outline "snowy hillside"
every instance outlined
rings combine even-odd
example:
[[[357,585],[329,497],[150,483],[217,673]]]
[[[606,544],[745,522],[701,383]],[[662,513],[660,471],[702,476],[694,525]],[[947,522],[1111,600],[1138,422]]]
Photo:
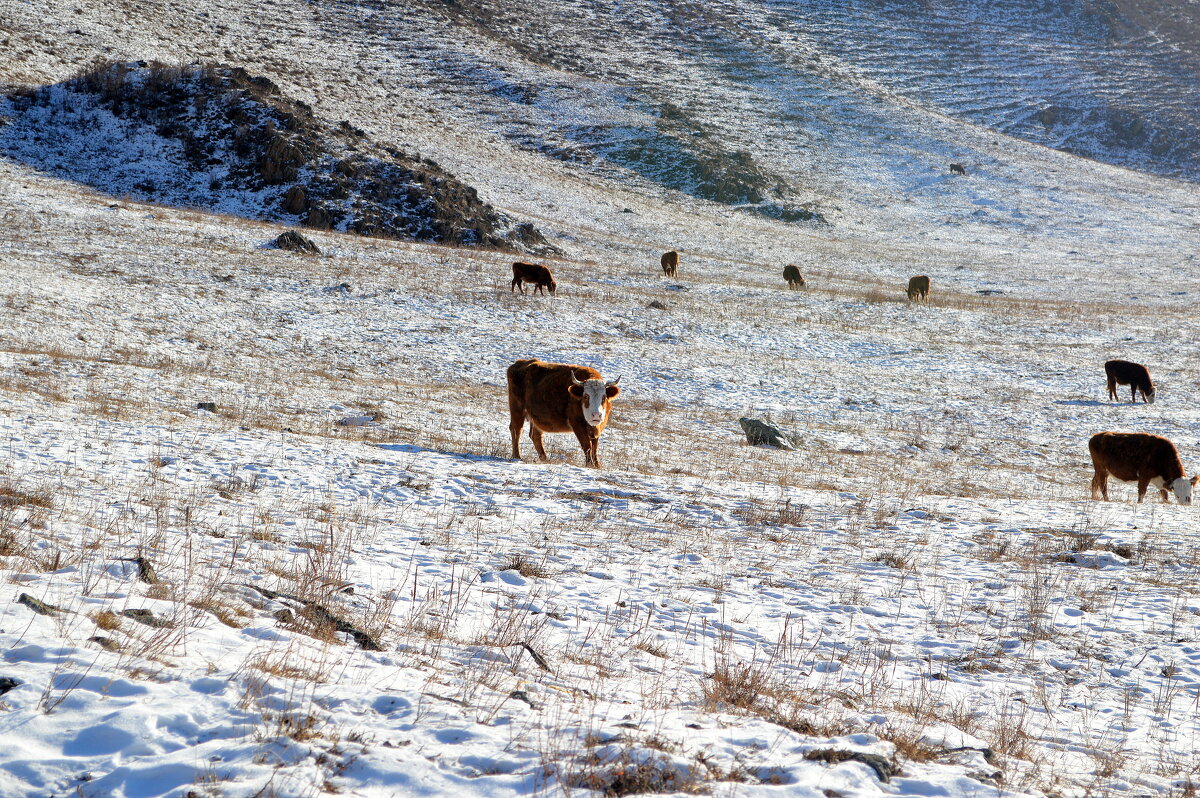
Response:
[[[959,42],[983,72],[940,62],[930,41],[958,4],[879,4],[687,3],[205,3],[111,0],[46,6],[0,0],[0,75],[12,96],[0,114],[0,585],[0,796],[156,797],[693,795],[864,798],[881,795],[1190,797],[1200,781],[1200,508],[1135,500],[1132,486],[1112,484],[1112,503],[1089,500],[1088,437],[1104,429],[1155,432],[1176,442],[1189,474],[1200,468],[1198,196],[1194,184],[1162,175],[1187,167],[1187,150],[1093,152],[1144,172],[1047,148],[1009,116],[951,104],[948,78],[1004,72],[1023,4],[1009,3]],[[223,64],[269,80],[276,101],[306,108],[332,142],[434,162],[509,224],[533,224],[562,255],[543,258],[558,280],[557,297],[511,292],[512,253],[307,229],[324,254],[306,257],[269,247],[284,228],[224,199],[251,199],[264,187],[238,181],[230,149],[210,162],[149,158],[188,136],[109,111],[71,88],[97,61]],[[603,470],[587,469],[573,435],[547,435],[551,462],[511,459],[504,369],[526,356],[592,365],[623,387],[599,446]],[[1073,4],[1047,15],[1039,52],[1121,84],[1133,105],[1195,88],[1156,79],[1161,63],[1189,68],[1184,5],[1114,2],[1129,26],[1161,24],[1179,60],[1150,45],[1135,60],[1069,42],[1086,18]],[[1107,400],[1102,363],[1115,356],[1147,363],[1159,387],[1154,405]],[[792,450],[746,445],[739,418],[767,419],[791,434]],[[981,76],[981,93],[1035,105],[1033,68],[1007,82]],[[103,117],[113,158],[85,158],[76,131]],[[158,197],[135,184],[189,178],[201,194]],[[930,302],[908,303],[903,286],[911,275],[931,276]],[[682,252],[678,277],[664,278],[658,258],[668,248]],[[787,290],[785,263],[801,267],[809,290]],[[874,27],[899,42],[889,71]]]

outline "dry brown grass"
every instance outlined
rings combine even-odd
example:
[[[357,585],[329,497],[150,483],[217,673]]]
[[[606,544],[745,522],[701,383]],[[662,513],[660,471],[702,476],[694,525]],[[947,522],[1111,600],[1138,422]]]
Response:
[[[523,577],[541,579],[550,576],[551,572],[546,566],[545,561],[537,562],[525,554],[515,553],[509,555],[497,570],[504,571],[515,571]]]

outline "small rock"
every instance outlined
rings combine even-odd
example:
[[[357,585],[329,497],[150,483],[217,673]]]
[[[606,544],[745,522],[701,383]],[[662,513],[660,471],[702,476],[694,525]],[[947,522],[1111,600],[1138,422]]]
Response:
[[[89,642],[94,642],[104,649],[111,652],[120,652],[121,649],[120,644],[111,638],[102,636],[95,636],[90,638],[89,637]]]
[[[275,612],[273,616],[279,624],[289,625],[295,623],[295,617],[291,609],[285,607]]]
[[[59,613],[68,612],[63,608],[57,607],[37,599],[25,593],[21,593],[16,603],[22,604],[28,607],[37,614],[48,616],[53,616]]]
[[[535,710],[538,708],[524,691],[517,690],[510,693],[509,698],[522,701],[529,705],[530,708]]]
[[[667,310],[668,306],[664,303],[658,300],[652,300],[647,306],[648,308],[662,310]]]
[[[311,240],[299,233],[293,230],[288,230],[281,234],[274,240],[274,244],[277,248],[306,254],[319,255],[321,252],[318,246]]]
[[[804,758],[811,761],[818,761],[835,764],[847,761],[853,761],[863,763],[872,769],[880,782],[888,783],[896,770],[893,764],[886,758],[880,755],[861,752],[833,749],[819,749],[806,752]]]
[[[196,404],[196,409],[215,413],[217,410],[217,406],[215,402],[209,401],[201,401]]]
[[[778,428],[760,420],[743,417],[739,419],[739,423],[750,445],[767,445],[787,450],[794,450],[788,435]]]
[[[155,616],[151,610],[145,609],[125,609],[118,614],[154,628],[171,628],[172,624],[165,619]]]
[[[10,677],[0,677],[0,696],[4,695],[21,684],[21,681]]]
[[[149,561],[144,556],[139,556],[130,560],[138,566],[138,578],[142,581],[149,584],[158,584],[159,580],[153,567]]]

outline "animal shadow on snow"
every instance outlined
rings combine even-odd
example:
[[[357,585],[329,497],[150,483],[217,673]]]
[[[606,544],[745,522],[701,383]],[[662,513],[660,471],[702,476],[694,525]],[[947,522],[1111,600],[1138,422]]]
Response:
[[[1094,407],[1102,407],[1110,405],[1112,403],[1096,400],[1055,400],[1053,404],[1064,405]]]
[[[507,463],[516,462],[509,458],[496,456],[431,448],[409,444],[377,444],[377,448],[389,451],[413,454],[430,453],[453,457],[473,462],[486,462]]]

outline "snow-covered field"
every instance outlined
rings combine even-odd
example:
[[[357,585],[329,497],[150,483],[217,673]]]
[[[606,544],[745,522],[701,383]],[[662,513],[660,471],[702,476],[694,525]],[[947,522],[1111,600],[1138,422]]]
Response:
[[[1134,501],[1133,487],[1114,484],[1110,504],[1089,500],[1088,436],[1105,428],[1157,432],[1177,442],[1189,473],[1200,466],[1196,187],[1071,157],[900,103],[852,124],[854,92],[828,88],[831,148],[780,161],[783,174],[807,174],[833,225],[786,225],[532,152],[496,122],[505,110],[478,93],[458,106],[449,96],[463,62],[503,62],[475,36],[430,26],[426,49],[382,8],[277,3],[300,50],[323,57],[283,70],[258,35],[280,37],[281,14],[253,20],[235,4],[213,3],[191,28],[174,6],[148,2],[135,36],[111,3],[47,9],[0,0],[23,50],[3,67],[6,81],[60,81],[105,46],[115,58],[235,53],[325,114],[434,155],[499,208],[533,222],[568,254],[553,261],[558,297],[511,294],[511,255],[317,233],[320,258],[269,249],[280,228],[229,216],[136,203],[42,174],[31,162],[0,161],[0,690],[0,792],[0,796],[621,795],[642,792],[752,796],[1191,795],[1200,776],[1200,508]],[[587,469],[572,435],[547,436],[552,463],[510,460],[504,368],[525,356],[593,365],[624,388],[599,446],[603,470]],[[1107,401],[1101,364],[1113,356],[1148,363],[1160,389],[1155,405]],[[794,452],[745,445],[741,416],[766,418],[795,434]],[[769,153],[772,126],[728,119],[724,130]],[[947,179],[944,161],[966,150],[981,154],[968,179]],[[929,304],[903,301],[908,276],[932,276]],[[329,42],[367,22],[380,38],[340,49]],[[664,279],[657,258],[668,247],[684,253],[678,279]],[[788,292],[781,273],[785,262],[801,265],[811,289]],[[680,93],[704,84],[698,66],[680,64]],[[86,30],[93,50],[65,51],[71,25]],[[549,67],[523,65],[531,81],[547,79]],[[584,85],[563,71],[559,91]]]

